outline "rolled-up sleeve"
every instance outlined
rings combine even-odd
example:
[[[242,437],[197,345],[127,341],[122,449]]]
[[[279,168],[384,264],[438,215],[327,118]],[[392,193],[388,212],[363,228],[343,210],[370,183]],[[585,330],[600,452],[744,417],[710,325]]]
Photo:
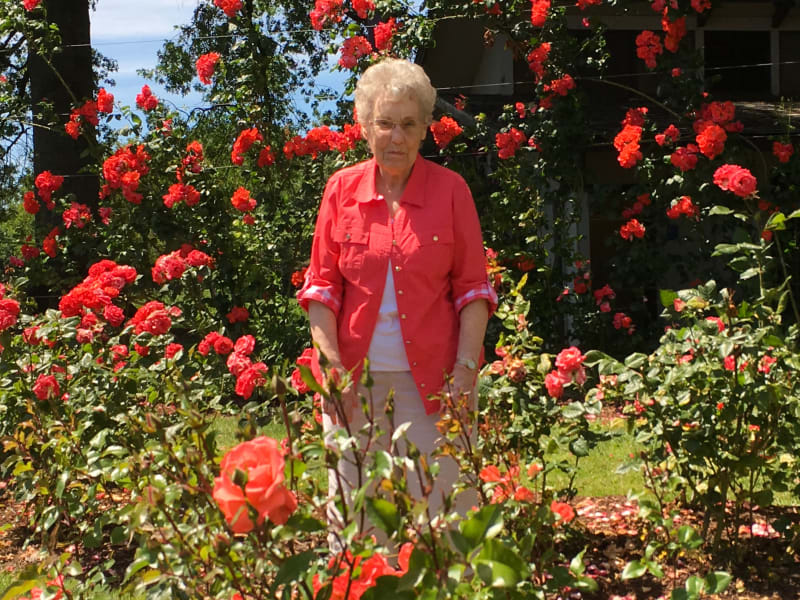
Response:
[[[496,310],[498,302],[497,294],[487,278],[486,261],[479,219],[472,196],[466,183],[461,178],[454,192],[453,202],[454,228],[454,260],[451,278],[453,290],[454,305],[457,312],[471,302],[480,299],[487,299],[490,315]]]
[[[316,223],[309,266],[306,272],[304,284],[297,294],[297,298],[302,308],[307,311],[310,300],[322,303],[338,315],[342,304],[342,277],[338,267],[339,251],[339,244],[334,241],[332,233],[335,226],[337,215],[336,201],[338,186],[337,181],[329,180],[324,193]]]

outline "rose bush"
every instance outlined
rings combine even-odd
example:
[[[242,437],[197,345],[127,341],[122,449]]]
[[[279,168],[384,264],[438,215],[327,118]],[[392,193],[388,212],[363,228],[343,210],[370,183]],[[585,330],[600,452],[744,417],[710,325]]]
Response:
[[[654,97],[628,88],[640,100],[620,110],[618,130],[600,133],[585,125],[597,98],[587,85],[607,61],[599,1],[579,1],[574,8],[548,2],[429,2],[415,15],[396,4],[333,1],[264,3],[219,0],[199,4],[192,23],[164,48],[157,74],[172,91],[187,91],[197,76],[210,107],[185,115],[169,109],[146,85],[135,100],[139,113],[101,92],[77,101],[69,116],[52,115],[51,126],[74,139],[99,127],[102,141],[90,149],[102,184],[99,204],[63,194],[61,174],[33,172],[16,194],[20,216],[51,217],[52,226],[34,232],[29,221],[5,237],[14,243],[0,297],[0,431],[4,436],[4,473],[12,475],[14,494],[32,507],[31,523],[51,550],[66,542],[133,552],[123,585],[146,596],[253,597],[361,593],[363,597],[491,597],[495,587],[510,597],[544,597],[569,587],[592,589],[579,555],[570,562],[562,550],[571,530],[575,466],[606,435],[589,426],[605,400],[625,404],[645,453],[642,462],[653,497],[651,513],[660,519],[675,496],[707,511],[706,532],[733,539],[746,506],[771,503],[770,489],[799,493],[790,467],[797,462],[796,425],[797,399],[797,281],[797,179],[800,167],[788,134],[762,148],[745,137],[733,104],[708,97],[694,76],[698,60],[685,42],[686,17],[708,9],[708,2],[653,3],[653,28],[636,36],[635,51],[661,83]],[[486,339],[497,354],[481,378],[480,444],[464,453],[453,441],[465,431],[458,405],[445,410],[441,427],[452,439],[441,448],[462,460],[464,487],[479,487],[483,504],[465,518],[421,519],[425,500],[408,497],[401,473],[435,474],[416,456],[360,455],[365,485],[354,492],[356,509],[344,529],[345,552],[331,557],[324,541],[327,489],[319,464],[334,465],[348,436],[326,449],[309,395],[334,397],[311,374],[303,352],[289,393],[282,367],[307,345],[306,319],[294,301],[322,187],[331,171],[367,155],[348,103],[324,125],[299,127],[287,99],[304,86],[330,53],[353,77],[383,52],[407,57],[431,43],[437,19],[479,19],[490,45],[499,32],[528,69],[532,93],[495,110],[465,90],[442,90],[430,141],[422,149],[465,176],[475,195],[487,241],[487,275],[505,299]],[[608,264],[591,265],[581,254],[580,224],[586,208],[617,216],[604,242],[615,250]],[[612,152],[633,183],[603,187],[586,179],[582,152],[600,145]],[[38,44],[54,35],[13,0],[2,0],[10,23]],[[368,522],[404,547],[400,573],[388,566],[385,548],[359,534],[355,522]],[[211,421],[232,408],[244,416],[235,449],[220,448]],[[259,428],[268,412],[281,413],[288,437],[284,448],[262,437]],[[80,577],[86,589],[114,576],[107,564],[93,564]],[[586,19],[587,35],[574,37],[566,27],[569,12]],[[3,105],[29,110],[0,79]],[[652,307],[661,299],[670,330],[656,342],[664,325]],[[28,295],[45,284],[56,302]],[[686,545],[663,545],[674,555],[697,541],[686,533]],[[652,545],[642,567],[657,575]],[[711,271],[718,284],[688,284]],[[553,490],[554,473],[566,473],[568,484]],[[669,535],[682,536],[670,523],[658,522]],[[796,534],[789,525],[775,524],[787,537]],[[649,351],[618,360],[635,347]],[[66,573],[71,555],[56,567]]]

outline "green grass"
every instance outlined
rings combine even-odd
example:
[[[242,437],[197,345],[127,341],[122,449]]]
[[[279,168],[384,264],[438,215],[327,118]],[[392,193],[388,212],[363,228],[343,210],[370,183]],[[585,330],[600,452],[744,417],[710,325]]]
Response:
[[[237,434],[239,426],[239,417],[230,415],[218,415],[214,420],[212,424],[212,429],[217,433],[218,437],[217,441],[220,453],[224,452],[237,444]],[[286,431],[282,422],[278,421],[274,421],[269,423],[260,430],[260,434],[280,440],[286,435]]]
[[[600,443],[588,456],[581,458],[578,464],[578,472],[573,483],[580,496],[597,496],[626,495],[630,492],[636,493],[643,491],[643,480],[641,472],[637,470],[629,471],[623,474],[616,473],[617,467],[630,460],[631,455],[639,451],[632,435],[628,434],[623,426],[610,429],[619,436]],[[565,473],[558,472],[550,474],[548,483],[557,488],[567,485],[568,477]],[[546,458],[550,460],[569,459],[569,453],[565,451]]]
[[[0,593],[2,593],[5,589],[9,587],[14,579],[14,574],[6,572],[0,572]]]

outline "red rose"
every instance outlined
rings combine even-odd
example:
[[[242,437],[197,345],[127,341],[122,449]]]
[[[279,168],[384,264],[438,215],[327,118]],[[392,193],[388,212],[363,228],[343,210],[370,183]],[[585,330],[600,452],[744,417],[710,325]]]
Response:
[[[374,28],[375,46],[377,51],[390,51],[392,44],[392,37],[398,28],[395,18],[393,17],[387,21],[378,23]]]
[[[620,236],[627,241],[631,241],[635,237],[641,239],[645,233],[645,227],[636,219],[632,219],[620,227]]]
[[[309,386],[303,381],[301,372],[299,368],[295,368],[291,375],[291,384],[296,390],[300,394],[304,394],[310,391]]]
[[[249,368],[252,364],[251,360],[249,359],[247,355],[236,352],[232,352],[228,357],[226,364],[230,373],[236,377],[238,377]]]
[[[214,5],[221,9],[229,19],[235,17],[237,12],[241,10],[242,6],[241,0],[214,0]]]
[[[740,197],[745,198],[756,193],[757,180],[748,169],[736,165],[726,164],[718,168],[715,172],[713,178],[714,183],[723,190],[731,192]]]
[[[19,303],[17,301],[10,298],[0,298],[0,331],[3,331],[16,324],[20,309]]]
[[[183,346],[178,343],[171,343],[166,346],[165,352],[165,357],[168,359],[173,359],[178,352],[183,350]]]
[[[561,351],[556,358],[555,363],[559,371],[563,373],[568,373],[576,370],[581,367],[584,359],[585,358],[577,347],[573,346]]]
[[[40,205],[33,191],[28,191],[24,193],[23,202],[23,207],[26,212],[30,214],[37,214],[40,209]]]
[[[535,27],[542,27],[545,23],[551,3],[551,0],[531,0],[531,18],[530,16],[531,24]]]
[[[550,508],[552,512],[560,517],[560,522],[569,523],[575,516],[575,512],[573,508],[568,504],[560,502],[554,500],[551,504]]]
[[[231,310],[226,316],[230,323],[233,324],[239,322],[244,322],[248,320],[250,316],[249,311],[244,307],[234,306]]]
[[[793,147],[791,143],[782,143],[778,141],[775,141],[772,148],[773,154],[781,163],[785,163],[789,161],[794,152]]]
[[[255,388],[266,384],[266,380],[264,376],[267,370],[267,366],[263,362],[259,362],[248,367],[238,376],[235,387],[235,393],[248,400]]]
[[[244,212],[248,212],[252,210],[256,207],[256,200],[251,197],[249,191],[243,187],[239,187],[234,193],[231,199],[231,204],[238,210]]]
[[[306,272],[307,272],[307,267],[301,270],[293,272],[291,276],[291,283],[294,287],[299,288],[304,284]]]
[[[706,317],[706,321],[716,324],[719,333],[720,333],[725,330],[725,325],[721,318],[714,316],[708,316],[710,317]]]
[[[256,127],[242,130],[234,143],[231,155],[231,159],[234,164],[241,166],[244,161],[244,155],[256,142],[263,141],[263,137]]]
[[[222,355],[226,355],[230,353],[233,349],[233,343],[231,339],[225,336],[219,335],[213,340],[213,347],[216,353]]]
[[[98,111],[104,113],[109,113],[113,112],[113,108],[114,98],[113,94],[108,93],[104,88],[99,88],[96,104]]]
[[[254,336],[250,335],[244,335],[237,339],[234,345],[234,352],[248,356],[253,352],[255,345],[255,340]]]
[[[219,53],[215,52],[210,52],[199,57],[196,61],[196,68],[197,74],[201,82],[206,85],[211,83],[211,78],[214,73],[216,65],[220,57]]]
[[[564,376],[563,374],[558,371],[550,371],[545,378],[545,386],[550,396],[554,398],[560,398],[563,394],[563,385],[569,382],[569,378]]]
[[[57,379],[52,375],[40,374],[33,386],[33,391],[38,400],[45,400],[58,397],[60,392],[60,388]]]
[[[438,148],[443,149],[457,136],[461,134],[463,130],[453,118],[444,116],[439,121],[435,121],[429,125],[435,141]]]
[[[349,69],[355,68],[360,58],[369,55],[372,51],[372,47],[369,41],[363,36],[356,35],[349,38],[345,39],[340,50],[341,54],[338,63],[342,68]]]

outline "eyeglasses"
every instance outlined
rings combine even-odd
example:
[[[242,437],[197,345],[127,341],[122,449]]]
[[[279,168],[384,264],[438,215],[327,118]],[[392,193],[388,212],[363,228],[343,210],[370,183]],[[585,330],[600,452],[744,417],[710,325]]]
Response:
[[[389,134],[393,131],[395,127],[399,127],[400,131],[405,135],[409,135],[417,130],[419,126],[419,123],[413,120],[409,120],[398,123],[388,119],[374,119],[372,122],[379,133],[384,134]]]

